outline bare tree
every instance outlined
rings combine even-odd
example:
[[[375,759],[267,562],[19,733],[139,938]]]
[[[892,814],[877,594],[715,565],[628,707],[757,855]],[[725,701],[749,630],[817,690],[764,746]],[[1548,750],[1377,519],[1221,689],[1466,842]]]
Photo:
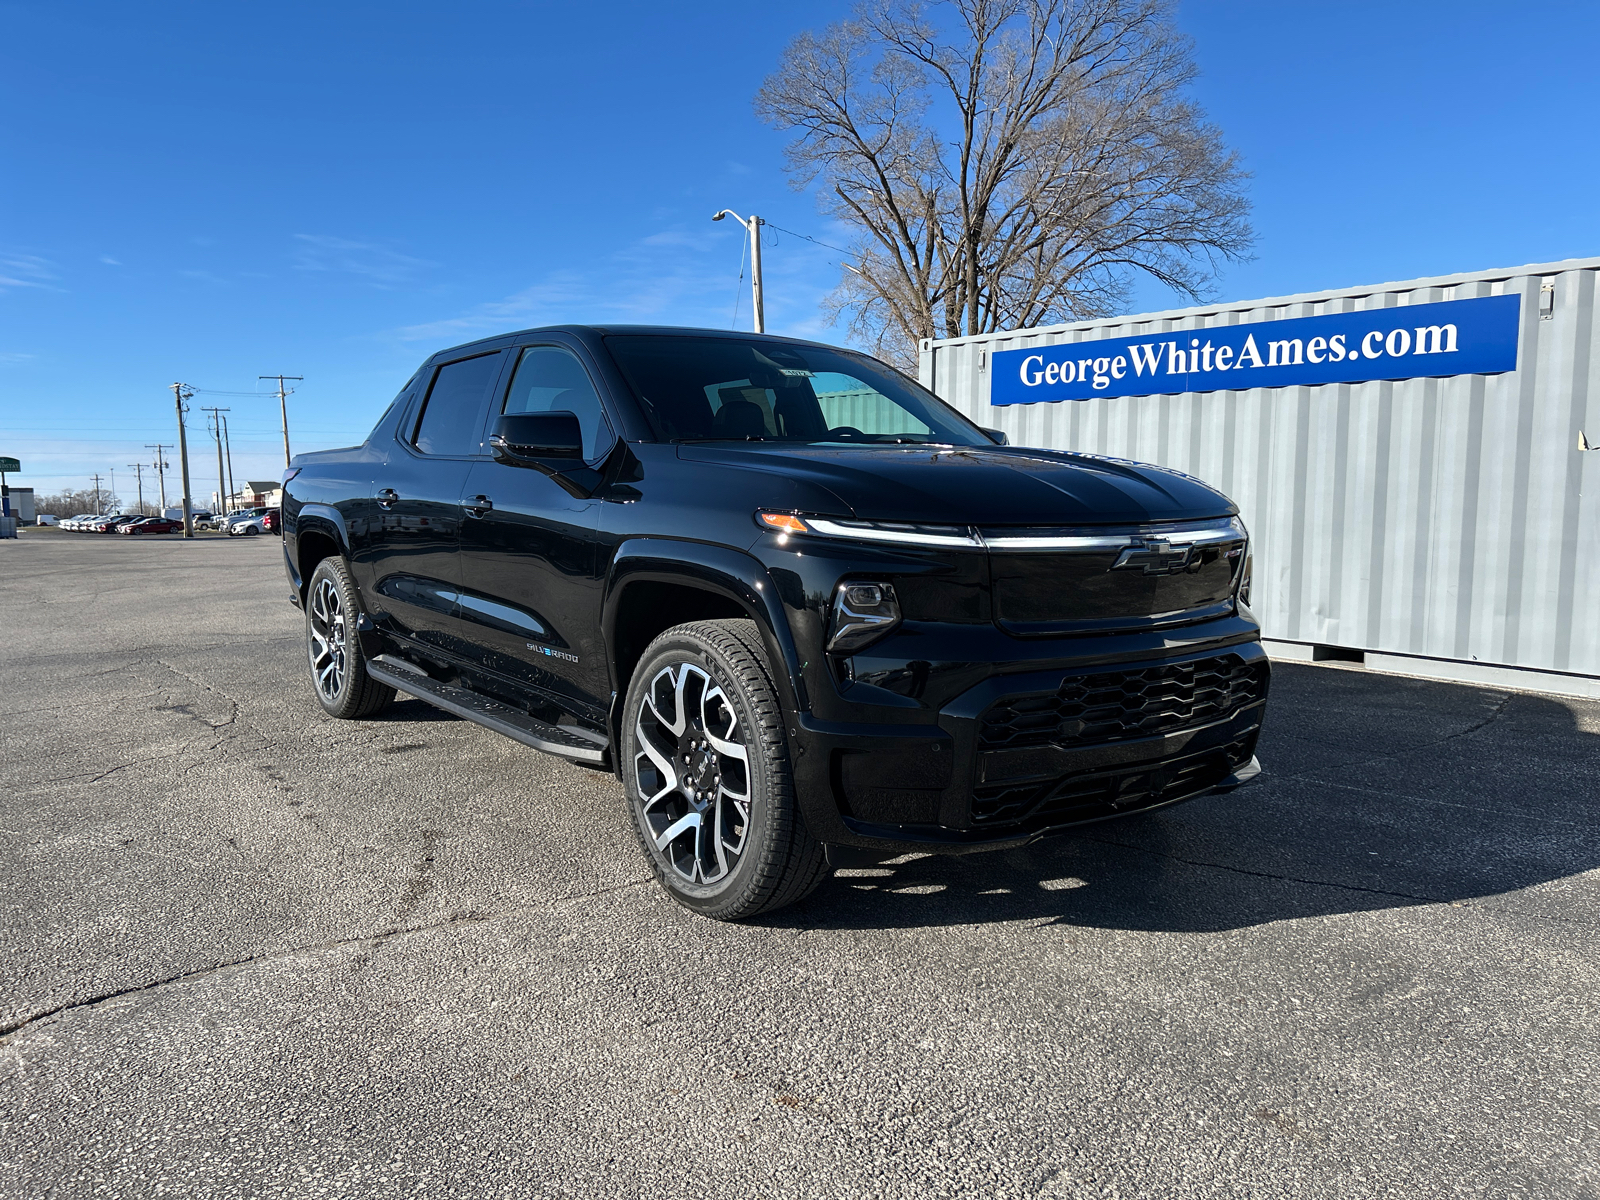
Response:
[[[916,341],[1111,315],[1124,302],[1134,275],[1144,272],[1189,298],[1202,299],[1221,261],[1246,257],[1252,240],[1240,163],[1184,91],[1196,74],[1189,40],[1172,28],[1170,0],[954,0],[926,5],[910,0],[865,0],[852,19],[795,39],[756,97],[757,112],[772,125],[799,133],[788,149],[791,180],[798,189],[820,183],[823,210],[858,229],[857,256],[830,301],[834,314],[847,316],[852,333],[901,363],[914,358]]]
[[[122,511],[120,499],[106,488],[101,488],[98,493],[91,489],[74,490],[70,489],[51,495],[35,496],[35,513],[65,517],[100,511],[111,512]]]

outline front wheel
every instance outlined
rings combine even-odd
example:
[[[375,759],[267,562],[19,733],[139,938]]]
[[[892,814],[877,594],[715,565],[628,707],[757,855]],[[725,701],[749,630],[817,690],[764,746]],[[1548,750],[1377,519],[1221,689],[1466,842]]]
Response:
[[[306,601],[306,626],[307,652],[313,689],[321,706],[331,716],[343,719],[357,719],[374,715],[394,700],[395,690],[369,677],[356,629],[359,613],[359,593],[344,561],[336,556],[321,560],[312,574]]]
[[[680,625],[663,633],[647,648],[632,677],[627,698],[622,753],[626,789],[639,841],[661,884],[676,901],[710,918],[729,921],[747,918],[797,902],[813,891],[827,873],[823,849],[806,827],[798,810],[784,730],[784,718],[768,660],[753,620],[717,620]]]

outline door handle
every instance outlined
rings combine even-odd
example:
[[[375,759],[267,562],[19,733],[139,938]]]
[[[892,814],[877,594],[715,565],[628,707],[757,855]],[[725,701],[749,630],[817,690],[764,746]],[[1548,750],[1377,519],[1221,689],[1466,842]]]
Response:
[[[473,517],[481,517],[484,513],[493,509],[493,501],[483,495],[477,495],[462,505],[469,515]]]
[[[389,509],[398,501],[399,495],[394,489],[384,488],[377,491],[375,498],[381,508]]]

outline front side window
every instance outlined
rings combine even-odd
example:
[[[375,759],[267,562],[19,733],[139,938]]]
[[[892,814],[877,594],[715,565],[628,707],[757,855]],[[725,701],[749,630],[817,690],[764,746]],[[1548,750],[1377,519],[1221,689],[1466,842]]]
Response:
[[[767,341],[661,335],[618,335],[605,341],[661,440],[769,441],[872,444],[899,443],[986,446],[993,444],[983,432],[922,388],[867,356],[815,346],[793,346]]]
[[[436,371],[419,419],[414,439],[415,448],[424,454],[470,456],[480,451],[483,413],[489,391],[500,370],[501,359],[499,351],[442,365]]]
[[[612,434],[599,398],[586,370],[573,353],[559,346],[533,346],[523,350],[501,411],[505,414],[570,411],[576,415],[582,428],[584,458],[591,461],[611,446]]]

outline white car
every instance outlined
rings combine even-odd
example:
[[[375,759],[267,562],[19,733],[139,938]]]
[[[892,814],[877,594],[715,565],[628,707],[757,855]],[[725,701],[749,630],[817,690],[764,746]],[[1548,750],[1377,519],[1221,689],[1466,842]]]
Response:
[[[62,521],[60,527],[71,530],[78,530],[82,528],[83,524],[91,520],[97,519],[98,514],[79,514]]]
[[[267,524],[270,510],[263,510],[230,521],[226,527],[229,536],[249,536],[258,535],[269,532]]]

